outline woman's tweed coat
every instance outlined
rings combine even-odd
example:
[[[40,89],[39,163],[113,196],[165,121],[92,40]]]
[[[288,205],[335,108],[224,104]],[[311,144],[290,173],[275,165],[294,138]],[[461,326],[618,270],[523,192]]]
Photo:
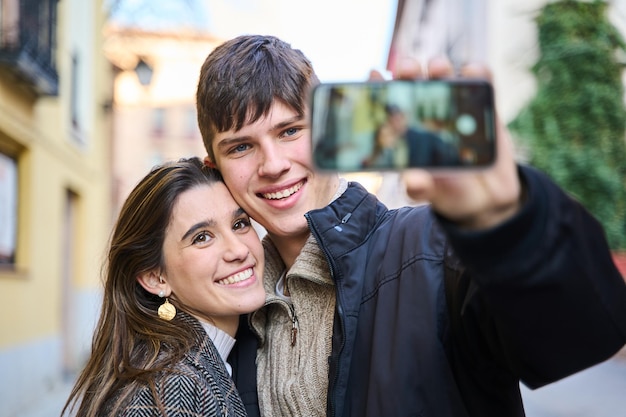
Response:
[[[165,408],[166,414],[162,414],[150,388],[146,385],[129,384],[122,389],[120,393],[110,400],[101,415],[111,416],[110,410],[118,403],[124,404],[115,415],[121,417],[151,417],[155,416],[182,417],[217,416],[247,416],[244,407],[233,382],[215,346],[198,321],[185,313],[179,311],[180,319],[193,323],[196,330],[205,336],[199,344],[193,346],[170,371],[158,373],[154,381],[158,398]]]

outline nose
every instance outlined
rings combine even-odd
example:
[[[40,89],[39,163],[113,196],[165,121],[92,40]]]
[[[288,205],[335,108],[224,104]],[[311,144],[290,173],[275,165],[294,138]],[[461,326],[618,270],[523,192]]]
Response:
[[[284,152],[279,144],[275,142],[271,142],[264,145],[262,149],[262,159],[258,169],[258,175],[261,177],[278,177],[289,170],[291,164]]]
[[[224,242],[224,248],[223,257],[225,261],[230,262],[240,262],[245,260],[248,258],[250,251],[248,246],[241,240],[240,236],[231,231],[225,235]]]

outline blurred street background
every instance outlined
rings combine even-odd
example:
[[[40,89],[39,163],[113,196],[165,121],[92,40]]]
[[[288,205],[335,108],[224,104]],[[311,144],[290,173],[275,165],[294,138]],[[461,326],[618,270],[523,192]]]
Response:
[[[131,187],[154,165],[172,159],[205,154],[196,121],[195,90],[200,66],[208,54],[223,41],[243,33],[275,34],[303,51],[311,60],[321,81],[363,81],[373,68],[390,75],[398,58],[408,56],[422,60],[446,54],[457,67],[469,62],[486,63],[492,70],[499,117],[511,126],[519,159],[545,170],[597,215],[605,226],[616,261],[626,271],[626,155],[623,151],[626,120],[624,93],[626,53],[626,0],[601,1],[545,0],[315,0],[0,0],[0,291],[4,306],[0,319],[0,417],[58,417],[76,375],[89,352],[91,335],[99,313],[101,268],[112,224]],[[522,390],[528,417],[626,417],[626,353],[622,352],[609,361],[536,391]],[[352,175],[391,207],[418,203],[406,199],[398,173],[363,173]],[[574,138],[583,151],[568,157]],[[546,134],[563,142],[547,141]]]

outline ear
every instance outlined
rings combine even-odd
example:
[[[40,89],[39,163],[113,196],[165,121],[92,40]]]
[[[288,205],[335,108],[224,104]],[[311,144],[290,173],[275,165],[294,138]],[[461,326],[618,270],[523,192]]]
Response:
[[[209,167],[210,168],[216,169],[217,168],[215,163],[211,160],[209,156],[208,155],[204,157],[203,161],[205,166]]]
[[[138,275],[136,278],[139,284],[147,291],[152,294],[157,295],[162,291],[166,296],[170,296],[171,290],[169,286],[157,271],[149,271]]]

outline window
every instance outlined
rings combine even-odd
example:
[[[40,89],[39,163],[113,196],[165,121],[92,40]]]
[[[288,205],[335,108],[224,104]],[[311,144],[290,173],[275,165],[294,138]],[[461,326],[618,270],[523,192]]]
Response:
[[[79,125],[78,102],[78,88],[79,66],[79,59],[77,53],[73,53],[72,56],[71,74],[70,97],[70,105],[71,119],[72,127],[77,130],[81,127]]]
[[[22,35],[29,40],[25,41],[24,46],[28,45],[28,48],[34,48],[37,58],[42,59],[43,63],[51,68],[55,68],[56,40],[54,35],[56,32],[56,0],[23,0],[19,2],[20,4],[20,22]]]
[[[0,153],[0,265],[13,265],[15,262],[15,256],[17,241],[17,202],[18,198],[17,191],[17,162],[6,154]]]
[[[85,145],[87,140],[83,131],[84,124],[82,106],[85,101],[84,96],[86,94],[84,87],[81,92],[82,83],[83,84],[81,79],[83,75],[81,69],[81,65],[79,53],[76,51],[71,55],[70,90],[69,104],[70,108],[71,137],[77,145]]]
[[[152,133],[153,137],[159,138],[164,136],[165,132],[165,116],[166,112],[164,108],[154,108],[152,111]]]
[[[56,9],[58,0],[0,0],[0,53],[3,66],[27,82],[28,86],[34,89],[35,94],[58,95],[58,77],[55,60],[56,52]]]
[[[194,140],[198,139],[200,137],[200,133],[197,120],[197,115],[195,107],[192,106],[185,109],[185,137]]]
[[[19,26],[18,22],[19,16],[19,7],[18,0],[0,0],[0,48],[11,48],[18,44],[19,38]]]

